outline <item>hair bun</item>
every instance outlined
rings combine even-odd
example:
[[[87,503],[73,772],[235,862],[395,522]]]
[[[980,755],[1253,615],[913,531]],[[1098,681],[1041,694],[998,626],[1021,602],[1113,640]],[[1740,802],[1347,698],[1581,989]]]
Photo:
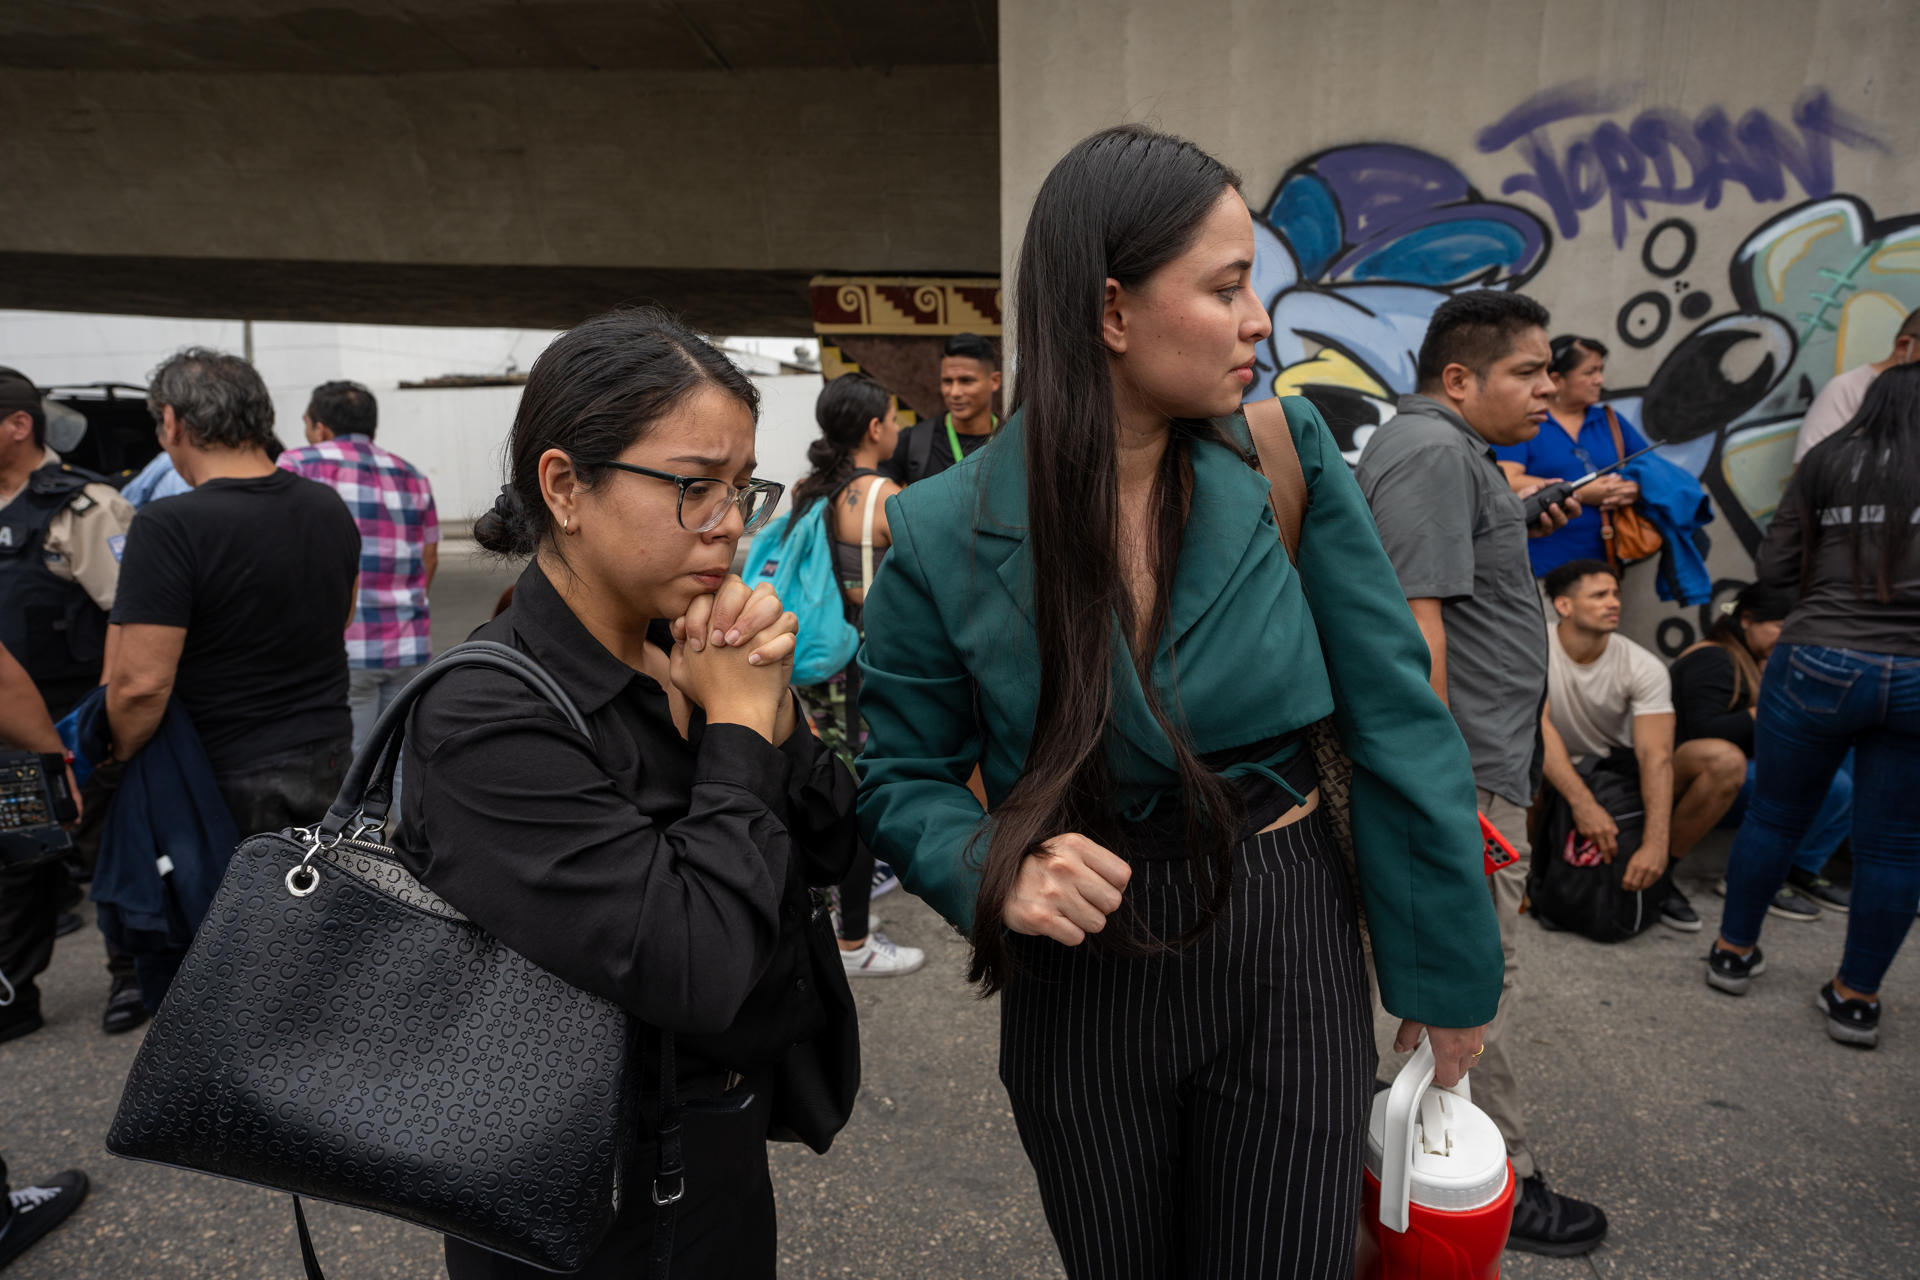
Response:
[[[531,525],[525,505],[511,485],[503,485],[492,506],[474,522],[473,537],[483,548],[503,556],[529,555],[535,548]]]

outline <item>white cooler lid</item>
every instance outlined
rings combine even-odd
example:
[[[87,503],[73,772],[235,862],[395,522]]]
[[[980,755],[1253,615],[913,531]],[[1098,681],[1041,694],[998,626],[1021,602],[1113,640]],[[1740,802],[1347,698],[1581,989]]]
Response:
[[[1492,1118],[1464,1098],[1436,1088],[1429,1088],[1421,1099],[1414,1125],[1413,1163],[1409,1199],[1415,1204],[1438,1210],[1465,1211],[1480,1208],[1497,1201],[1506,1187],[1508,1173],[1505,1143]],[[1367,1168],[1379,1178],[1389,1091],[1383,1089],[1374,1096],[1368,1132]]]

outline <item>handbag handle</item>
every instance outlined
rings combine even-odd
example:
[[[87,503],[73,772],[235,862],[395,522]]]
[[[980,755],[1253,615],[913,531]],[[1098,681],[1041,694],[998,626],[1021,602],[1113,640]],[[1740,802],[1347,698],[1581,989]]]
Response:
[[[1277,396],[1243,406],[1244,413],[1261,471],[1270,484],[1269,501],[1276,518],[1280,538],[1290,560],[1297,563],[1305,516],[1309,501],[1306,481],[1281,398]]]
[[[452,647],[429,664],[394,699],[381,714],[350,765],[337,796],[314,833],[320,845],[330,845],[339,840],[356,818],[362,819],[362,830],[369,822],[383,825],[391,802],[391,783],[404,737],[407,716],[429,687],[448,672],[463,667],[485,667],[516,677],[561,712],[570,725],[591,742],[591,735],[585,720],[569,696],[537,662],[514,648],[492,641],[471,641]]]

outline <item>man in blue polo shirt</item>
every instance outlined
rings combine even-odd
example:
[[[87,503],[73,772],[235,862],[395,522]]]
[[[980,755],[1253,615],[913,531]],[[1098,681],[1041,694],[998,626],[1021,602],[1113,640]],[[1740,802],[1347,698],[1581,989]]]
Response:
[[[1601,406],[1607,348],[1598,340],[1562,334],[1551,340],[1548,373],[1556,390],[1549,401],[1549,418],[1532,439],[1519,444],[1495,446],[1494,453],[1516,492],[1550,480],[1571,480],[1618,461],[1620,456],[1606,409]],[[1554,534],[1532,539],[1529,545],[1530,566],[1536,579],[1573,560],[1607,560],[1602,513],[1632,505],[1640,495],[1639,485],[1621,473],[1601,476],[1575,493],[1582,512]],[[1631,422],[1616,413],[1622,443],[1628,456],[1648,443]]]

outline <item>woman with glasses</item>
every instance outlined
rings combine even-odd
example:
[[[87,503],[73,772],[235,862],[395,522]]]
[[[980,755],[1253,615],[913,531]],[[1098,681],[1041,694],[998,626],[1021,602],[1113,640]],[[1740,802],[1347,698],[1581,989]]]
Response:
[[[1564,333],[1551,339],[1548,372],[1556,390],[1549,402],[1549,417],[1533,439],[1518,445],[1495,446],[1494,452],[1516,493],[1548,481],[1574,479],[1620,460],[1608,411],[1602,404],[1608,348],[1598,340]],[[1620,472],[1601,476],[1575,492],[1582,512],[1553,534],[1529,539],[1529,553],[1535,577],[1542,577],[1561,564],[1580,559],[1607,560],[1604,513],[1633,505],[1640,496],[1639,485]],[[1632,422],[1614,411],[1626,456],[1646,447],[1647,442]]]
[[[767,590],[750,593],[729,570],[737,542],[768,518],[782,488],[754,478],[757,392],[719,352],[657,311],[603,315],[560,336],[534,363],[509,441],[511,479],[474,534],[489,551],[532,557],[506,610],[474,634],[528,653],[570,694],[592,730],[586,742],[541,698],[512,677],[473,667],[448,674],[423,697],[405,742],[403,821],[394,845],[420,879],[498,939],[553,974],[630,1010],[650,1047],[662,1031],[677,1037],[685,1195],[671,1205],[672,1276],[773,1277],[776,1223],[765,1148],[780,1058],[827,1022],[811,929],[810,887],[837,883],[854,854],[851,775],[807,728],[789,689],[795,620]],[[638,1109],[630,1186],[613,1234],[580,1275],[623,1278],[647,1272],[660,1215],[644,1174],[654,1168],[660,1082],[649,1069]],[[450,1238],[445,1249],[452,1280],[545,1274]]]
[[[1272,325],[1250,286],[1256,238],[1236,175],[1188,141],[1125,126],[1079,143],[1044,181],[1027,226],[1017,274],[1014,415],[967,463],[912,486],[888,504],[893,548],[865,603],[861,825],[876,854],[973,941],[971,977],[1002,996],[1001,1073],[1068,1276],[1115,1280],[1197,1276],[1350,1277],[1376,1051],[1352,882],[1322,803],[1309,727],[1332,715],[1353,760],[1353,837],[1384,1005],[1402,1019],[1402,1049],[1427,1028],[1442,1085],[1462,1077],[1497,1006],[1503,973],[1465,742],[1427,678],[1427,651],[1361,493],[1323,420],[1304,399],[1249,407],[1292,438],[1308,494],[1297,570],[1282,543],[1240,405]],[[966,784],[979,764],[988,811]]]

